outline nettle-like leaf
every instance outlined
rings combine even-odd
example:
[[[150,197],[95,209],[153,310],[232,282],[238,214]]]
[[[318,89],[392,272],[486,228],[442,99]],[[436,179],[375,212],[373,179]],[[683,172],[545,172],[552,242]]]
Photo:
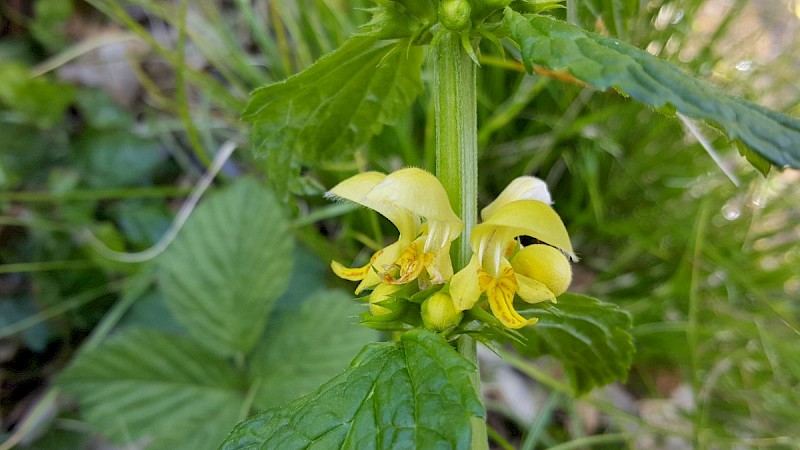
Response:
[[[574,77],[599,89],[616,88],[634,99],[656,108],[672,108],[686,116],[707,121],[721,128],[730,137],[743,143],[762,157],[778,167],[800,168],[800,120],[790,117],[718,91],[708,84],[690,77],[675,66],[648,53],[616,39],[595,34],[547,16],[525,16],[508,9],[504,18],[511,37],[519,46],[523,62],[530,72],[535,64],[554,71],[566,71]],[[751,161],[754,155],[745,153]]]
[[[302,165],[313,166],[322,162],[347,156],[407,110],[422,88],[421,77],[422,53],[419,47],[409,47],[405,41],[383,41],[358,35],[349,39],[342,47],[323,57],[304,71],[281,82],[254,90],[243,113],[243,119],[253,123],[253,140],[256,153],[266,157],[271,179],[280,192],[286,192],[299,175]]]
[[[280,449],[284,450],[316,448],[359,449],[427,449],[431,448],[468,449],[470,445],[472,418],[486,415],[470,381],[470,375],[475,373],[476,367],[460,355],[440,336],[424,329],[403,333],[400,342],[369,344],[354,361],[350,369],[329,381],[312,394],[277,408],[265,411],[237,425],[222,446],[224,450],[243,449]]]
[[[291,270],[293,241],[289,229],[289,225],[280,205],[271,192],[253,180],[242,179],[223,191],[211,196],[199,206],[168,250],[159,258],[160,284],[168,306],[178,321],[200,342],[224,356],[250,352],[260,337],[276,300],[286,288]]]
[[[525,316],[539,317],[539,322],[534,326],[519,330],[526,339],[525,345],[515,343],[516,349],[529,356],[551,355],[560,361],[576,394],[582,394],[596,387],[618,380],[625,380],[635,352],[631,333],[632,323],[630,314],[615,305],[582,295],[566,293],[560,296],[556,304],[538,304],[524,311]]]
[[[91,350],[82,352],[58,379],[57,384],[78,399],[83,417],[94,427],[119,444],[127,444],[144,438],[157,442],[162,438],[174,440],[175,444],[172,448],[200,449],[214,447],[235,423],[244,402],[244,379],[223,359],[200,346],[190,338],[154,330],[132,329]],[[189,436],[203,434],[207,439],[203,446],[190,445]]]
[[[355,325],[357,315],[366,308],[362,305],[356,305],[349,294],[335,290],[321,290],[290,308],[275,313],[270,318],[266,332],[253,354],[249,370],[252,377],[259,387],[254,400],[254,407],[261,409],[272,407],[312,392],[327,380],[346,369],[350,361],[366,343],[374,341],[379,337],[375,331]]]

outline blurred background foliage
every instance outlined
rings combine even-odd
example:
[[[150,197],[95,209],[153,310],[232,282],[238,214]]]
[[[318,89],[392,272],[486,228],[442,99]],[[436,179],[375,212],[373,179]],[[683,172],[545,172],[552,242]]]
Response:
[[[619,304],[634,315],[637,356],[627,381],[572,399],[554,362],[512,357],[501,362],[489,355],[483,360],[491,430],[496,448],[800,448],[800,368],[796,348],[800,333],[800,248],[797,244],[800,196],[798,171],[773,172],[762,178],[717,131],[661,115],[613,93],[598,92],[541,75],[530,76],[491,44],[482,49],[478,97],[481,197],[484,205],[514,177],[528,173],[546,179],[581,257],[572,289]],[[87,342],[97,343],[131,323],[149,323],[168,316],[158,285],[152,287],[154,264],[123,264],[100,257],[84,238],[86,228],[115,250],[138,251],[153,245],[164,234],[180,204],[225,141],[248,148],[248,129],[238,118],[250,90],[297,72],[338,46],[368,20],[366,0],[270,0],[120,1],[8,0],[0,6],[0,378],[0,438],[30,448],[110,448],[103,435],[67,395],[51,396],[53,382]],[[617,36],[670,61],[729,92],[797,117],[800,113],[800,4],[795,0],[585,0],[569,11],[569,18],[590,30]],[[303,254],[321,267],[327,259],[364,260],[363,245],[377,249],[394,230],[373,212],[329,204],[319,195],[340,180],[362,169],[389,171],[408,165],[434,169],[428,93],[393,127],[387,127],[350,160],[323,161],[303,169],[285,209]],[[218,186],[246,176],[264,181],[264,162],[241,149],[222,169]],[[321,269],[313,272],[322,287],[336,283]],[[142,278],[147,288],[122,302]],[[324,342],[311,326],[301,331]],[[700,144],[704,138],[717,160]]]

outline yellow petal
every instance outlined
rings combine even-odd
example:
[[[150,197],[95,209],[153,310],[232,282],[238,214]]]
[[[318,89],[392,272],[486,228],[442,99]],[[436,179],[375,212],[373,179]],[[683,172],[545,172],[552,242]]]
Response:
[[[407,210],[417,216],[425,217],[429,221],[446,222],[451,230],[450,241],[454,240],[462,230],[463,224],[453,211],[446,192],[436,177],[426,171],[416,168],[406,168],[394,172],[388,175],[367,194],[367,200],[376,203],[383,203]]]
[[[411,241],[416,237],[420,224],[419,218],[406,209],[369,195],[372,190],[387,178],[385,174],[378,172],[365,172],[353,176],[339,183],[326,194],[328,198],[348,200],[374,210],[390,220],[400,232],[401,240]]]
[[[401,251],[401,245],[398,241],[374,253],[370,260],[369,269],[365,277],[357,287],[354,294],[358,295],[365,290],[371,289],[382,282],[382,273],[392,268],[394,262],[399,258]]]
[[[467,266],[452,276],[450,284],[450,294],[457,309],[461,311],[471,309],[478,301],[482,292],[479,283],[479,272],[481,268],[477,255],[473,255]]]
[[[518,286],[512,270],[509,266],[498,279],[494,280],[486,291],[491,309],[496,318],[508,328],[516,329],[521,328],[531,323],[519,314],[513,307],[513,302]]]
[[[481,217],[483,221],[488,220],[494,213],[499,208],[508,203],[519,200],[536,200],[551,205],[552,201],[548,188],[545,182],[538,178],[530,176],[523,176],[515,179],[506,187],[496,199],[481,211]]]
[[[482,223],[473,228],[470,238],[470,243],[471,247],[478,257],[481,262],[481,266],[494,277],[500,276],[503,267],[509,264],[506,256],[507,250],[514,242],[514,230],[508,228],[496,226],[490,223]]]
[[[365,197],[367,193],[379,183],[386,178],[385,174],[378,172],[371,171],[358,174],[346,179],[338,184],[325,195],[330,198],[337,198],[346,199],[361,204],[361,200]]]
[[[353,281],[359,281],[364,279],[370,270],[371,266],[369,263],[362,267],[353,268],[349,268],[340,263],[336,261],[331,261],[331,268],[337,276],[346,280]]]
[[[386,271],[382,275],[383,281],[388,284],[404,284],[415,280],[432,261],[434,257],[434,253],[427,253],[423,252],[423,236],[410,244],[401,252],[398,258],[394,263],[397,269],[395,274],[395,270]]]
[[[542,202],[534,200],[519,200],[504,205],[496,210],[489,219],[479,226],[487,228],[481,232],[483,236],[493,233],[504,236],[517,236],[526,235],[551,245],[567,253],[574,260],[578,260],[572,248],[566,228],[557,213],[548,205]],[[475,232],[473,231],[471,240],[475,240]]]
[[[556,302],[556,295],[544,284],[538,281],[523,275],[516,273],[516,278],[519,285],[518,296],[528,303],[537,303],[545,301]]]
[[[427,268],[431,284],[442,284],[452,278],[454,272],[450,255],[450,243],[448,242],[440,251],[436,252],[433,260]]]
[[[515,255],[511,262],[516,273],[524,275],[543,284],[556,296],[560,295],[567,290],[571,282],[572,276],[571,266],[567,258],[558,250],[547,245],[535,244],[524,248]]]

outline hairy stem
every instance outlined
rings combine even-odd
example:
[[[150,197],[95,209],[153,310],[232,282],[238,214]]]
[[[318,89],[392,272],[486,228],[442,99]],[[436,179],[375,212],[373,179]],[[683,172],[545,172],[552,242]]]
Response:
[[[436,169],[437,175],[447,191],[454,212],[463,219],[465,228],[453,251],[455,269],[464,268],[471,253],[469,245],[469,235],[477,220],[477,134],[476,101],[475,66],[461,46],[459,35],[455,33],[448,33],[440,39],[434,51],[434,93],[436,132]]]
[[[477,186],[478,182],[477,155],[476,80],[476,67],[462,47],[460,36],[456,33],[446,33],[436,44],[433,55],[436,153],[436,173],[447,192],[454,212],[463,219],[465,227],[460,239],[454,242],[453,261],[456,270],[464,268],[470,256],[469,235],[477,220]],[[472,450],[488,450],[486,424],[484,420],[475,418],[472,425]],[[477,365],[477,355],[476,342],[468,336],[461,336],[457,344],[457,349],[465,357]],[[477,370],[470,381],[480,396],[480,380]]]

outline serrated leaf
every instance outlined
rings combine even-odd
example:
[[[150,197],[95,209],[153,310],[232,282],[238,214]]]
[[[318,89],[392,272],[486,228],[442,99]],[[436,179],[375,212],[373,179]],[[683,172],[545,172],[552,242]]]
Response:
[[[744,145],[737,142],[737,148],[740,154],[755,168],[765,177],[768,175],[770,170],[772,166],[769,161],[759,154],[753,151]]]
[[[351,296],[341,291],[321,290],[289,309],[272,316],[265,334],[253,353],[250,372],[260,387],[256,394],[254,406],[260,409],[268,408],[311,393],[327,380],[346,369],[350,361],[364,345],[377,339],[377,333],[357,325],[355,316],[364,310],[363,306],[356,305]]]
[[[484,410],[468,378],[476,371],[475,366],[461,356],[440,336],[425,330],[415,330],[402,335],[400,342],[371,344],[354,360],[351,368],[319,388],[315,393],[274,409],[267,410],[237,425],[222,446],[224,450],[243,449],[362,449],[429,449],[434,448],[469,449],[471,436],[470,418],[484,416]]]
[[[533,71],[533,65],[539,65],[554,71],[567,71],[574,77],[599,89],[615,88],[637,100],[658,109],[673,109],[687,116],[708,121],[724,130],[730,138],[739,140],[780,169],[785,166],[800,168],[800,120],[790,117],[718,91],[709,85],[687,75],[675,66],[648,53],[616,39],[599,35],[546,16],[524,16],[509,9],[506,13],[505,22],[512,38],[520,47],[523,61],[529,71]]]
[[[292,264],[292,239],[287,221],[280,205],[271,192],[250,179],[242,179],[224,191],[216,193],[198,207],[167,251],[159,258],[160,280],[167,304],[179,323],[185,326],[188,332],[210,348],[222,354],[248,353],[260,338],[276,300],[287,286]]]
[[[224,438],[224,434],[235,422],[244,401],[242,377],[224,360],[200,346],[189,338],[153,330],[131,329],[94,349],[81,353],[58,379],[58,385],[78,399],[83,417],[97,430],[101,431],[114,441],[121,444],[144,438],[168,438],[181,443],[200,428],[214,431],[203,447],[180,445],[172,448],[211,449]]]
[[[390,124],[409,107],[422,88],[420,73],[422,61],[421,50],[417,47],[409,47],[402,41],[381,41],[371,38],[358,36],[349,39],[343,46],[321,59],[304,71],[281,82],[262,87],[253,92],[243,114],[243,119],[253,123],[253,140],[256,153],[267,156],[267,165],[274,183],[284,191],[299,174],[302,163],[313,166],[325,161],[349,155],[381,130],[383,125]]]
[[[566,293],[559,296],[557,304],[540,304],[525,310],[525,316],[539,317],[539,322],[534,326],[519,330],[528,341],[525,346],[515,342],[515,347],[523,353],[530,356],[551,355],[560,361],[576,394],[582,394],[596,387],[618,380],[625,380],[635,351],[631,334],[632,322],[629,314],[615,305],[582,295]]]

